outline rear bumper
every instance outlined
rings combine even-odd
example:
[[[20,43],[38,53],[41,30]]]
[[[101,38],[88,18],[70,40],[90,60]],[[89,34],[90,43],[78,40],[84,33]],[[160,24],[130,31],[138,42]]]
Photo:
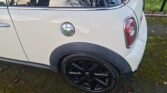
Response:
[[[133,47],[132,46],[132,50],[125,58],[128,62],[132,70],[132,72],[136,71],[141,61],[145,50],[147,39],[147,25],[145,16],[143,13],[143,18],[140,25],[138,38],[137,39]]]

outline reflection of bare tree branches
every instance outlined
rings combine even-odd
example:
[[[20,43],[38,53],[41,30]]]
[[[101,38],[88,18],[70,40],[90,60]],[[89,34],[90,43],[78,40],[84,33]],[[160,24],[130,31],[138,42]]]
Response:
[[[116,0],[67,0],[67,4],[73,7],[110,7],[112,5],[116,4]]]
[[[119,4],[125,0],[55,0],[54,3],[58,3],[57,2],[62,4],[62,7],[89,7],[87,8],[92,7],[111,7],[115,5]],[[26,0],[9,0],[9,5],[13,5],[26,6],[49,6],[50,0],[30,0],[26,2],[24,1]],[[53,6],[56,7],[58,6]]]
[[[89,1],[91,0],[67,0],[67,5],[74,7],[91,7],[91,6]]]
[[[96,2],[100,0],[68,0],[68,4],[71,6],[74,6],[75,7],[79,5],[81,7],[96,7],[97,5],[96,6],[97,3]]]
[[[16,0],[10,0],[9,5],[14,5],[15,1]]]

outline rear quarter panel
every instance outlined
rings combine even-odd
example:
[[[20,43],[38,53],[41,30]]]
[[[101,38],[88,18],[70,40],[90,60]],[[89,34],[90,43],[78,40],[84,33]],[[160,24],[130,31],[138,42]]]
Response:
[[[138,20],[139,25],[141,22],[141,21],[143,14],[143,9],[144,1],[142,0],[130,0],[128,4],[126,6],[132,9],[136,16]]]

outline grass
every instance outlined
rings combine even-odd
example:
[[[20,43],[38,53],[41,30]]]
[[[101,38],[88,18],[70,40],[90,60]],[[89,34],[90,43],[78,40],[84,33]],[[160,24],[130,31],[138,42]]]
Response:
[[[163,0],[145,0],[145,12],[151,13],[155,13],[159,12],[160,9],[162,4]],[[167,3],[164,9],[164,13],[167,13]]]

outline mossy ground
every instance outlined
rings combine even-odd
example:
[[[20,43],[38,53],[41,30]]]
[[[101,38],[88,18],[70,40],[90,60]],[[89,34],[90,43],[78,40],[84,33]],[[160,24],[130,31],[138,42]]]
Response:
[[[144,57],[140,66],[137,73],[135,75],[135,79],[138,80],[146,80],[155,84],[155,85],[159,85],[159,84],[163,85],[165,81],[166,83],[167,81],[167,37],[163,36],[149,36],[148,39],[148,43],[146,49],[146,53],[145,51]]]

